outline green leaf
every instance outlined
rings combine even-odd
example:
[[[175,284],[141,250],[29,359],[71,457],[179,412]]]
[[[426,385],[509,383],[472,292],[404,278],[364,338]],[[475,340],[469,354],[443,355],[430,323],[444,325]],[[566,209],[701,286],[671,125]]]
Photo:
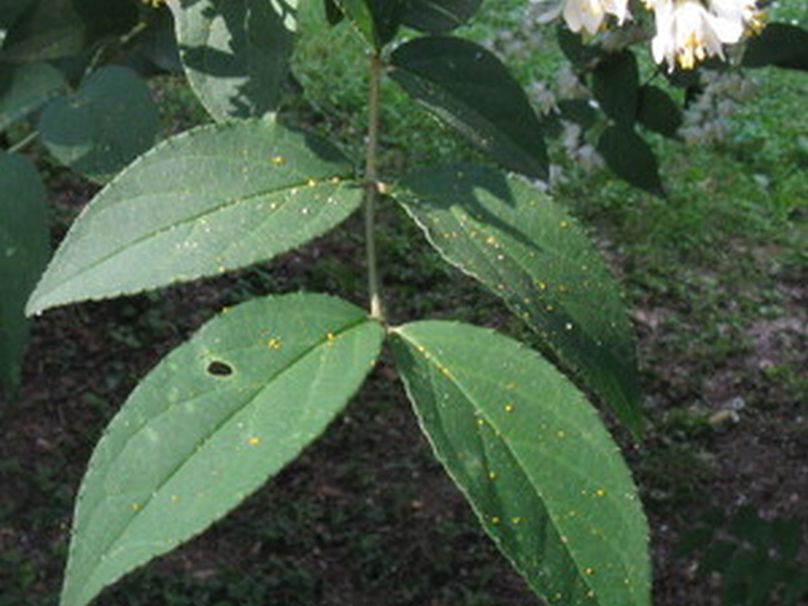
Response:
[[[669,95],[659,88],[652,85],[646,85],[640,88],[637,117],[639,123],[646,128],[670,138],[675,138],[683,121],[682,111]]]
[[[633,482],[614,442],[580,392],[550,364],[521,344],[488,330],[452,322],[417,322],[394,329],[392,343],[396,362],[422,427],[437,457],[467,498],[486,531],[536,593],[553,605],[650,606],[650,575],[646,523]]]
[[[660,179],[657,160],[653,152],[646,142],[632,130],[616,126],[610,126],[602,133],[597,146],[597,150],[603,157],[608,167],[619,177],[634,186],[661,197],[665,197],[665,192]]]
[[[477,10],[481,4],[481,0],[405,0],[404,5],[403,23],[408,26],[420,31],[436,34],[449,32],[466,22]]]
[[[586,45],[582,42],[580,35],[569,30],[565,24],[559,24],[556,30],[557,40],[560,48],[567,59],[575,66],[579,68],[587,69],[603,54],[597,47]]]
[[[548,160],[543,138],[543,129],[524,91],[496,56],[480,45],[457,38],[437,36],[416,39],[399,46],[391,55],[392,77],[417,101],[507,168],[536,178],[548,178]]]
[[[141,382],[108,427],[93,454],[77,500],[62,606],[84,606],[105,587],[135,568],[191,538],[231,510],[301,453],[302,449],[317,438],[345,406],[376,362],[385,332],[360,309],[341,300],[320,295],[295,294],[249,301],[210,321],[190,341],[173,351]]]
[[[750,68],[763,67],[769,65],[799,70],[808,71],[808,31],[795,25],[784,23],[771,23],[765,27],[761,34],[752,38],[747,42],[742,61],[743,65]]]
[[[12,393],[18,385],[22,357],[28,341],[29,324],[24,315],[25,303],[47,261],[49,253],[49,233],[45,190],[40,177],[33,164],[23,156],[0,152],[0,282],[2,289],[0,300],[0,381]]]
[[[403,7],[402,0],[334,0],[348,19],[354,29],[364,40],[369,46],[378,50],[382,48],[394,38],[399,25]]]
[[[105,182],[153,145],[159,122],[158,109],[145,82],[130,69],[110,65],[94,72],[74,95],[53,100],[43,110],[38,125],[43,143],[56,159],[80,173],[99,182]]]
[[[583,381],[605,401],[620,419],[636,432],[641,430],[641,411],[632,330],[613,279],[589,241],[568,215],[550,198],[516,178],[507,178],[496,170],[473,166],[437,167],[408,177],[392,193],[425,232],[430,242],[448,262],[482,283],[503,299],[510,309],[540,336],[567,368],[581,374]]]
[[[46,63],[34,63],[18,65],[0,63],[0,131],[4,130],[14,123],[40,108],[43,104],[66,89],[67,84],[60,71]]]
[[[72,0],[36,0],[9,30],[3,43],[0,59],[11,62],[23,62],[42,61],[76,54],[84,47],[87,35],[86,26]]]
[[[104,38],[121,35],[133,27],[138,19],[137,5],[130,0],[35,0],[9,31],[4,41],[0,59],[12,62],[25,62],[49,60],[77,54],[85,48]]]
[[[353,28],[366,43],[372,47],[375,45],[375,34],[374,29],[373,16],[367,3],[363,0],[335,0],[336,4],[347,18]]]
[[[281,88],[289,72],[289,62],[297,26],[296,11],[296,0],[253,1],[249,0],[167,0],[174,16],[176,31],[181,56],[190,84],[211,116],[219,122],[234,118],[262,117],[275,113],[281,100]]]
[[[605,54],[593,72],[593,95],[605,113],[619,125],[629,128],[633,125],[636,117],[639,99],[639,74],[636,59],[633,53],[627,49],[618,53]]]
[[[562,118],[571,122],[578,124],[582,129],[587,130],[593,127],[597,122],[599,114],[594,108],[590,101],[582,99],[567,99],[559,102],[558,107]]]
[[[201,127],[168,140],[140,158],[96,196],[70,230],[29,303],[29,314],[74,301],[111,297],[221,273],[272,258],[323,234],[346,218],[361,205],[362,187],[350,181],[353,166],[334,147],[319,139],[268,122],[256,120]]]

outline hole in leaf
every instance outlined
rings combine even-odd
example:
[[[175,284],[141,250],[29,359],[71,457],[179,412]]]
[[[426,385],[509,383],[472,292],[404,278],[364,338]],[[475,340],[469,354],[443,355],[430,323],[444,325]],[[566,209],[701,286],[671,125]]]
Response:
[[[221,361],[212,361],[207,367],[207,372],[211,375],[219,377],[226,377],[232,375],[234,371],[233,367],[226,363]]]

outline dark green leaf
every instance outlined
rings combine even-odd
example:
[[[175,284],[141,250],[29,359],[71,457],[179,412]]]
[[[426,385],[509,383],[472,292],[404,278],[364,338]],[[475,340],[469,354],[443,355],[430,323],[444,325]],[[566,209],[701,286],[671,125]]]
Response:
[[[123,34],[135,25],[138,16],[137,5],[130,0],[35,0],[7,34],[0,57],[5,61],[24,62],[48,60],[77,54],[86,47],[104,38]]]
[[[4,130],[17,121],[24,118],[41,107],[48,100],[64,91],[66,87],[66,82],[60,71],[46,63],[34,63],[18,65],[0,63],[0,131]]]
[[[281,88],[288,75],[290,58],[297,26],[296,13],[292,2],[285,0],[255,2],[251,0],[167,0],[174,15],[177,39],[179,43],[181,56],[190,84],[210,114],[218,121],[236,118],[263,117],[276,111],[281,98]]]
[[[627,49],[618,53],[605,54],[593,72],[593,85],[592,90],[595,98],[605,113],[619,125],[630,128],[634,123],[637,112],[639,97],[639,74],[636,59],[633,53]]]
[[[481,0],[404,0],[405,7],[402,21],[406,25],[423,32],[436,33],[446,33],[465,23],[477,10],[481,4]]]
[[[683,120],[682,111],[669,95],[659,88],[652,85],[646,85],[640,88],[637,117],[638,122],[644,127],[667,137],[675,138]]]
[[[742,62],[745,67],[761,67],[769,65],[806,71],[808,67],[808,31],[797,26],[785,23],[771,23],[765,27],[761,34],[752,38],[747,42]]]
[[[392,70],[391,77],[421,104],[507,168],[536,178],[548,178],[548,160],[543,138],[543,129],[524,91],[496,56],[481,46],[458,38],[434,36],[412,40],[396,49],[391,56]]]
[[[335,25],[341,22],[344,18],[344,14],[337,4],[336,0],[324,0],[324,10],[327,21],[331,25]]]
[[[254,120],[201,127],[168,140],[136,161],[107,187],[99,193],[73,225],[28,305],[31,313],[68,302],[116,296],[224,272],[270,258],[319,236],[345,219],[361,204],[362,188],[352,182],[352,164],[328,143],[265,121]]]
[[[37,0],[33,4],[8,32],[3,44],[0,60],[14,62],[27,62],[47,60],[76,54],[81,51],[87,40],[87,27],[77,10],[73,0]]]
[[[603,157],[607,165],[616,175],[634,186],[661,197],[666,196],[659,176],[657,160],[653,152],[646,142],[633,131],[617,126],[610,126],[602,133],[597,146],[597,150]]]
[[[53,100],[43,110],[38,125],[43,143],[58,160],[74,170],[99,182],[107,181],[129,163],[152,146],[157,130],[159,118],[158,111],[146,83],[131,70],[116,66],[108,66],[100,69],[92,74],[74,95]]]
[[[61,606],[85,606],[104,587],[135,568],[196,535],[233,508],[300,454],[301,450],[318,437],[352,397],[376,361],[384,334],[382,327],[353,305],[326,296],[298,294],[250,301],[226,312],[206,324],[192,340],[173,351],[140,383],[109,426],[93,454],[77,500],[73,534]]]
[[[564,25],[559,25],[556,31],[557,35],[557,40],[560,48],[568,60],[574,65],[579,68],[588,68],[602,54],[598,48],[583,44],[580,35],[573,32]]]
[[[606,606],[650,606],[650,568],[648,559],[646,523],[630,475],[615,445],[596,414],[576,388],[551,365],[522,344],[488,330],[456,323],[428,321],[408,324],[393,330],[393,349],[396,362],[421,425],[439,459],[472,506],[483,527],[533,589],[552,604]]]
[[[598,118],[598,112],[595,110],[590,101],[581,99],[570,99],[559,101],[558,106],[562,119],[578,124],[582,129],[586,130],[594,126]]]
[[[435,168],[406,178],[394,195],[427,234],[429,240],[449,262],[484,284],[504,300],[511,310],[534,330],[570,370],[580,373],[583,381],[607,403],[619,418],[636,432],[641,431],[641,417],[632,330],[618,293],[616,284],[586,237],[565,212],[550,198],[516,178],[505,178],[499,171],[472,166]]]
[[[0,300],[0,383],[13,392],[18,384],[21,360],[27,344],[29,324],[23,313],[26,301],[47,261],[49,250],[49,231],[48,227],[45,189],[34,165],[26,158],[22,156],[0,152],[0,282],[2,289]]]

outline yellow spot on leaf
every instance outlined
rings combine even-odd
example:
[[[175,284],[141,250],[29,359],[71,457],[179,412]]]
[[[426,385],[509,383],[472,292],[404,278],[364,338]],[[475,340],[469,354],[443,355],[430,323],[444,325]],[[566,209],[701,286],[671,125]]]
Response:
[[[492,524],[496,525],[500,523],[501,521],[501,519],[497,516],[492,516],[491,519]]]
[[[507,413],[513,412],[515,408],[513,404],[509,403],[504,406],[504,408],[505,412],[509,412]]]
[[[286,159],[284,157],[280,156],[275,156],[271,158],[272,165],[273,164],[277,166],[283,165],[286,163]]]
[[[602,488],[598,488],[595,492],[595,496],[599,497],[603,497],[606,495],[606,491]]]
[[[140,510],[141,509],[141,505],[139,503],[135,502],[134,501],[131,505],[131,507],[132,511],[136,512]]]
[[[565,431],[561,430],[558,430],[556,434],[558,438],[563,439],[567,436],[566,435]]]
[[[267,344],[268,348],[273,350],[277,350],[281,349],[281,340],[278,338],[273,337],[268,340]]]
[[[251,446],[255,446],[259,445],[261,441],[259,437],[250,437],[247,441],[247,443]]]
[[[488,479],[492,481],[496,479],[497,476],[495,472],[493,471],[489,471],[487,475]]]

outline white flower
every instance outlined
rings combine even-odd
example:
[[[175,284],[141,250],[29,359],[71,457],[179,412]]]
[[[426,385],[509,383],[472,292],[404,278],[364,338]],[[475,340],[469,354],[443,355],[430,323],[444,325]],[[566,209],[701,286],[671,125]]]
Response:
[[[628,6],[628,0],[562,0],[551,8],[547,8],[538,17],[539,22],[547,22],[563,14],[564,19],[571,31],[578,32],[584,29],[591,34],[597,33],[601,28],[608,15],[614,15],[620,24],[630,17]]]
[[[709,0],[705,3],[700,0],[650,0],[649,5],[655,12],[656,34],[652,41],[652,53],[657,64],[666,61],[671,72],[677,64],[684,69],[692,69],[696,63],[705,60],[709,55],[724,58],[723,45],[738,43],[746,31],[759,29],[762,22],[754,1],[746,0]]]

